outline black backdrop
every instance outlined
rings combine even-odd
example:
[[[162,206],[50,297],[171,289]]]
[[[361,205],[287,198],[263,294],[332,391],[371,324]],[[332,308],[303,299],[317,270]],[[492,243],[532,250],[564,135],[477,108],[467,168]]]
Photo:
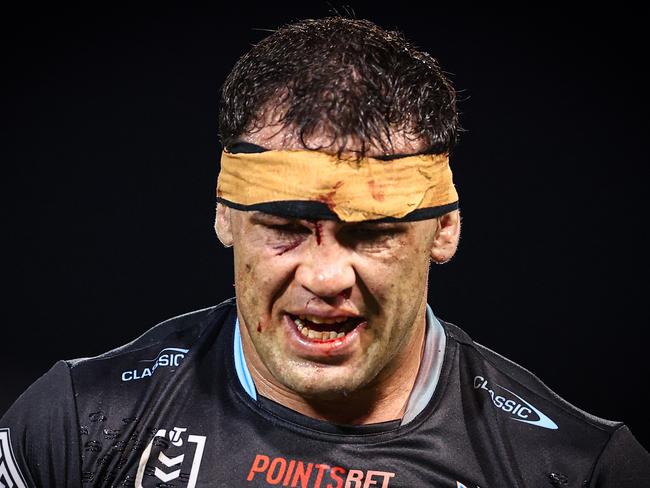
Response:
[[[231,252],[220,247],[213,233],[214,189],[218,168],[217,111],[219,86],[237,58],[268,30],[294,19],[328,15],[331,4],[312,2],[310,7],[257,6],[242,2],[240,6],[209,10],[143,9],[22,11],[3,15],[4,102],[2,160],[8,216],[4,227],[6,301],[3,308],[0,413],[57,359],[95,355],[128,341],[165,318],[216,303],[233,294]],[[645,13],[630,11],[435,11],[400,5],[382,9],[351,3],[356,15],[404,32],[414,42],[438,58],[461,92],[462,122],[467,130],[452,158],[465,222],[459,253],[452,263],[431,268],[430,302],[437,314],[464,327],[475,339],[531,369],[564,398],[595,415],[627,422],[644,446],[650,446],[644,395],[648,388],[648,326],[645,282],[648,269],[648,227],[645,220],[647,148],[647,79],[643,79]]]

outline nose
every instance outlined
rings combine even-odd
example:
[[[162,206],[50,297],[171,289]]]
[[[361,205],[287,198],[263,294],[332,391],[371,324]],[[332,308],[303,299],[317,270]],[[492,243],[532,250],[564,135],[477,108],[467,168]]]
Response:
[[[331,298],[343,295],[347,297],[356,280],[356,276],[351,259],[351,252],[338,242],[334,233],[335,227],[333,222],[329,222],[322,225],[320,232],[319,241],[313,240],[309,250],[296,270],[295,278],[299,284],[315,295],[324,298]]]

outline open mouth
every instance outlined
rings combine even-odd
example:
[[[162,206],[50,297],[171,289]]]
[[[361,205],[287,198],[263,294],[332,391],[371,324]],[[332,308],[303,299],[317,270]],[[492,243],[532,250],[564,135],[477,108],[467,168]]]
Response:
[[[310,316],[299,316],[288,314],[294,323],[299,333],[306,338],[314,340],[325,341],[343,338],[365,320],[363,317],[351,317],[329,318]]]

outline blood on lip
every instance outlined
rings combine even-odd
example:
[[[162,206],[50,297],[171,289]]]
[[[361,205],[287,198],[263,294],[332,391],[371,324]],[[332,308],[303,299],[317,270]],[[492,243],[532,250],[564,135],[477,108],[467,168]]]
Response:
[[[308,337],[308,340],[318,343],[327,343],[342,342],[345,337],[344,335],[344,337],[329,339],[325,340],[321,339],[309,339]]]
[[[307,340],[311,342],[320,343],[326,343],[341,342],[345,337],[346,336],[341,337],[337,337],[329,339],[322,339],[310,338],[307,336],[303,336],[305,340]]]

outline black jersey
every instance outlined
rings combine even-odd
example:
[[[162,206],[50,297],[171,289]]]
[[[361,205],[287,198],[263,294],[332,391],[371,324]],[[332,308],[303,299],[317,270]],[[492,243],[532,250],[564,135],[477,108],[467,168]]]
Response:
[[[623,424],[599,419],[583,412],[558,397],[529,372],[476,343],[454,324],[442,323],[446,338],[442,366],[434,394],[420,412],[406,425],[397,421],[359,426],[344,426],[311,419],[264,398],[252,399],[238,378],[233,351],[236,316],[235,302],[231,299],[217,306],[165,321],[129,344],[95,358],[59,362],[24,393],[0,421],[0,486],[82,487],[143,487],[176,488],[217,487],[385,488],[638,487],[650,487],[650,457]]]

